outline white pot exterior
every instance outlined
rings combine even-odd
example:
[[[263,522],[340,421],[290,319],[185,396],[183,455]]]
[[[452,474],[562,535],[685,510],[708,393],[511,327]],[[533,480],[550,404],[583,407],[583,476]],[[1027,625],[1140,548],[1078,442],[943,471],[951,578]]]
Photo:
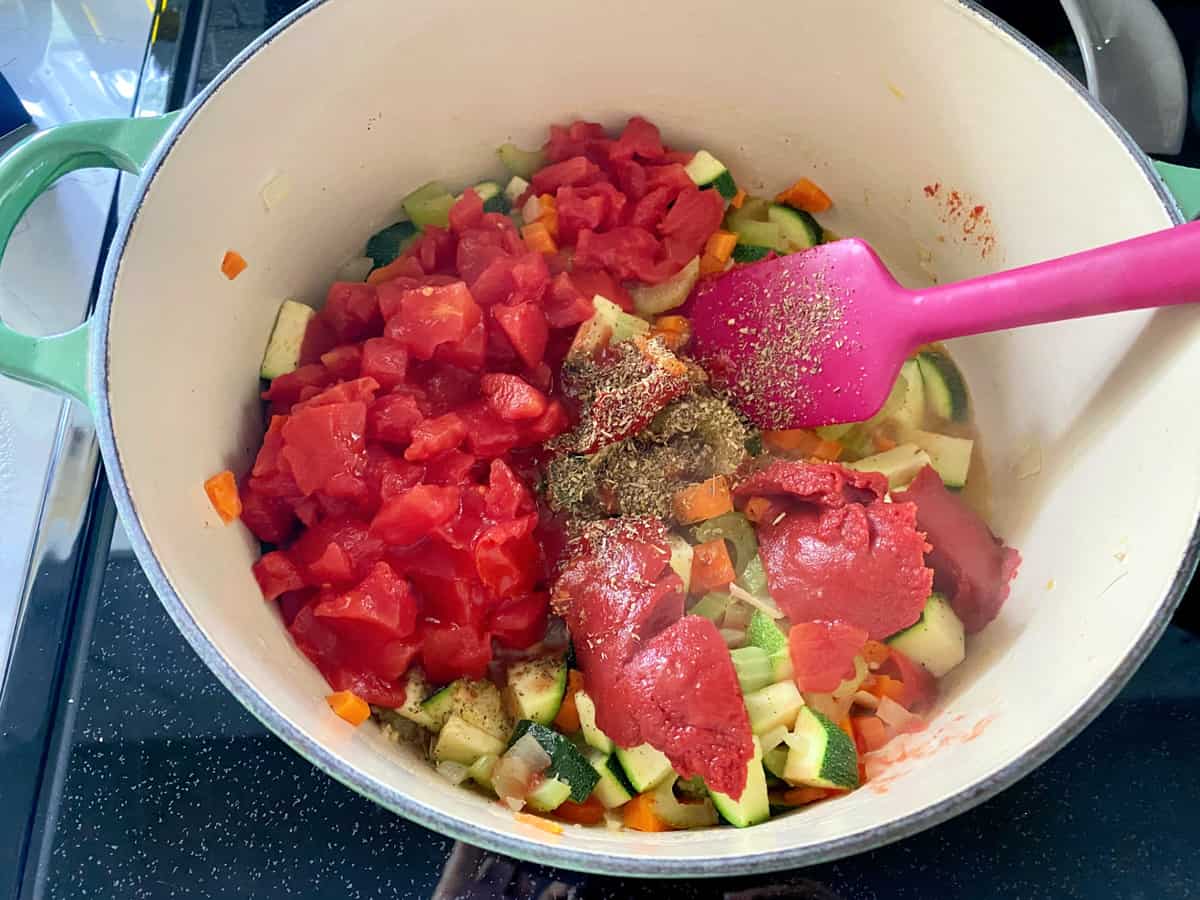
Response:
[[[222,527],[201,490],[204,478],[225,467],[244,472],[262,435],[256,371],[279,301],[288,296],[319,302],[338,265],[395,216],[403,193],[435,177],[454,187],[500,173],[493,149],[502,141],[538,145],[547,124],[584,116],[617,127],[634,112],[647,116],[678,146],[710,148],[752,192],[811,175],[837,200],[827,228],[868,238],[907,284],[959,278],[1044,259],[1172,225],[1171,205],[1139,156],[1071,83],[985,16],[952,0],[763,2],[750,17],[736,4],[635,3],[603,3],[330,0],[295,15],[286,29],[238,61],[185,115],[148,170],[144,200],[115,243],[97,335],[100,433],[117,501],[139,555],[172,616],[218,676],[272,729],[331,775],[424,825],[519,856],[614,874],[730,874],[820,861],[892,840],[951,815],[1008,784],[1075,733],[1126,678],[1160,631],[1192,563],[1188,551],[1200,504],[1196,425],[1185,416],[1200,368],[1200,316],[1192,309],[1117,316],[963,340],[953,347],[973,390],[994,496],[994,524],[1025,559],[1001,618],[973,640],[919,752],[864,791],[753,827],[650,835],[570,828],[559,838],[531,829],[479,795],[449,788],[415,755],[387,743],[373,724],[355,730],[329,713],[324,680],[296,649],[250,575],[257,544],[241,526]],[[946,210],[949,192],[987,210],[977,228]],[[279,174],[291,182],[288,197],[268,211],[259,190]],[[232,283],[217,268],[227,248],[243,253],[250,267]]]

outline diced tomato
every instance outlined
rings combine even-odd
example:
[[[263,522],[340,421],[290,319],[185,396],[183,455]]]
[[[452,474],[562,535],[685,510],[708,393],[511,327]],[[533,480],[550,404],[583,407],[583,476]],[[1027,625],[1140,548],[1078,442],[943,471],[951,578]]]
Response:
[[[261,396],[268,401],[289,406],[299,400],[302,389],[309,387],[323,388],[332,383],[333,377],[329,370],[318,362],[300,367],[273,379],[269,387]]]
[[[530,513],[534,508],[534,501],[528,489],[508,464],[501,459],[494,459],[491,464],[489,474],[489,482],[485,498],[487,516],[495,520],[506,520]]]
[[[273,474],[278,470],[283,444],[282,429],[287,420],[286,416],[271,416],[268,428],[251,470],[251,476],[264,476]]]
[[[424,633],[421,656],[426,675],[433,683],[446,683],[461,677],[476,679],[484,677],[492,657],[491,640],[475,626],[467,624],[437,624],[429,627]]]
[[[686,190],[695,189],[695,185],[681,163],[668,163],[666,165],[646,166],[647,192],[666,187],[671,193],[673,199]]]
[[[487,352],[487,336],[484,324],[481,320],[462,341],[452,344],[444,344],[437,349],[435,359],[468,370],[480,370],[485,367]]]
[[[426,274],[446,273],[452,270],[455,261],[457,240],[452,232],[435,226],[425,226],[421,235],[413,245],[410,252],[418,261]]]
[[[557,190],[556,199],[558,240],[564,244],[574,244],[581,230],[605,230],[615,227],[620,221],[626,202],[626,196],[610,183],[601,182],[596,184],[579,187],[564,186]]]
[[[413,633],[416,625],[417,605],[406,581],[398,576],[389,564],[381,561],[375,564],[369,573],[357,586],[346,592],[317,603],[313,611],[318,618],[337,620],[343,625],[351,623],[364,639],[383,641],[406,638]]]
[[[425,465],[424,476],[425,483],[440,485],[457,485],[463,483],[467,478],[476,461],[475,457],[458,449],[450,449],[428,460]]]
[[[555,194],[558,188],[565,186],[590,184],[598,179],[602,174],[600,167],[582,155],[546,166],[535,173],[531,180],[531,187],[534,194]]]
[[[357,378],[360,372],[361,361],[363,352],[361,346],[357,344],[346,344],[335,348],[321,355],[321,362],[331,373],[336,379],[345,380]]]
[[[425,469],[421,464],[410,462],[385,450],[380,444],[368,447],[369,459],[365,478],[370,488],[376,497],[381,501],[389,499],[420,483],[424,477]],[[372,450],[383,451],[381,455],[371,455]]]
[[[543,307],[543,313],[549,326],[553,328],[570,328],[588,320],[594,313],[594,306],[591,296],[585,296],[568,273],[564,272],[554,277]]]
[[[300,570],[286,553],[281,551],[273,551],[263,555],[252,567],[253,573],[266,600],[273,600],[287,592],[299,590],[305,586],[303,575]]]
[[[938,684],[936,679],[923,667],[915,663],[901,651],[891,648],[889,659],[880,666],[879,672],[893,676],[899,679],[905,689],[897,702],[911,711],[920,712],[927,710],[936,701],[938,694]]]
[[[361,374],[365,377],[373,378],[383,390],[387,391],[403,383],[406,377],[408,357],[403,343],[390,338],[380,337],[369,339],[362,345],[361,356]]]
[[[322,355],[329,350],[333,349],[339,342],[337,336],[329,325],[320,315],[311,318],[306,329],[300,352],[299,363],[302,366],[318,363]]]
[[[370,408],[368,415],[368,433],[371,438],[393,444],[406,445],[411,441],[413,430],[425,417],[415,396],[407,393],[388,394],[377,399]]]
[[[337,404],[359,403],[370,404],[380,385],[372,378],[357,378],[353,380],[341,382],[312,394],[311,396],[304,396],[310,389],[305,389],[302,393],[302,401],[293,407],[293,413],[309,407]]]
[[[663,237],[668,257],[681,266],[703,251],[706,242],[720,226],[724,213],[724,199],[714,190],[701,190],[693,184],[679,193],[673,205],[659,224],[658,231]]]
[[[541,362],[548,339],[548,328],[543,312],[533,303],[526,302],[513,305],[502,304],[492,308],[493,316],[521,359],[527,367],[534,368]]]
[[[325,580],[312,572],[313,566],[330,565],[335,557],[328,554],[329,544],[335,544],[348,556],[353,572],[342,580],[352,581],[364,577],[373,565],[382,557],[385,547],[381,540],[369,532],[367,524],[352,517],[330,517],[317,522],[306,529],[289,548],[289,554],[306,575],[306,581],[314,585],[321,585]]]
[[[461,236],[456,251],[456,268],[468,285],[477,302],[486,305],[490,302],[496,302],[504,297],[492,298],[479,289],[478,280],[493,262],[512,259],[505,245],[505,229],[499,229],[477,229],[468,231]]]
[[[793,624],[788,636],[789,645],[795,680],[800,690],[823,693],[835,690],[842,681],[853,674],[855,656],[861,653],[869,635],[865,629],[841,621],[814,621]]]
[[[470,451],[480,458],[489,459],[502,456],[522,442],[522,432],[515,423],[504,420],[495,414],[485,402],[478,402],[462,410],[461,414],[467,425],[466,443]]]
[[[354,578],[353,564],[348,554],[340,545],[330,542],[321,554],[307,566],[307,572],[311,583],[315,585],[326,586],[338,585],[350,583]]]
[[[628,122],[620,137],[611,148],[610,160],[630,159],[636,156],[646,160],[655,160],[660,158],[664,152],[660,133],[657,127],[640,116],[633,116]]]
[[[538,572],[538,548],[532,536],[537,520],[536,515],[530,515],[491,526],[479,538],[474,551],[476,568],[481,581],[498,596],[507,597],[527,592],[532,588]]]
[[[512,649],[524,649],[538,642],[545,633],[549,607],[549,596],[544,592],[537,592],[522,596],[512,597],[502,601],[490,614],[488,626],[491,636],[503,646]]]
[[[529,252],[513,258],[511,273],[513,285],[513,292],[510,299],[514,304],[523,302],[539,303],[550,283],[550,273],[543,254],[535,252]]]
[[[449,222],[451,230],[459,236],[470,229],[478,227],[481,223],[483,215],[483,203],[473,187],[466,189],[451,208],[449,214]]]
[[[425,419],[414,428],[412,434],[412,442],[405,452],[405,458],[414,462],[427,460],[439,454],[459,446],[467,436],[467,425],[458,414],[451,412],[435,418]]]
[[[607,232],[599,233],[587,230],[580,232],[576,248],[576,264],[582,268],[603,268],[619,279],[658,283],[667,279],[677,272],[680,267],[678,263],[663,258],[663,246],[647,229],[630,226],[620,226]]]
[[[631,295],[610,273],[602,268],[590,268],[580,263],[577,258],[576,265],[570,276],[571,280],[580,293],[590,302],[597,294],[611,301],[627,312],[632,312],[634,308]]]
[[[359,474],[365,466],[366,405],[360,401],[309,407],[297,412],[288,419],[282,430],[284,445],[282,454],[302,492],[308,494],[325,487],[335,475],[342,473]]]
[[[492,410],[500,418],[515,421],[539,418],[546,410],[548,401],[545,395],[519,376],[507,374],[494,373],[482,376],[480,387]]]
[[[383,324],[379,306],[377,292],[374,286],[359,282],[336,282],[329,289],[324,307],[318,315],[330,329],[340,344],[346,344],[379,334]]]
[[[481,320],[481,310],[462,281],[453,284],[435,287],[430,286],[406,291],[400,302],[400,311],[387,321],[386,336],[402,341],[412,354],[422,360],[431,359],[437,347],[444,343],[462,341]]]
[[[648,192],[637,201],[629,211],[626,224],[652,231],[656,230],[666,213],[675,195],[670,188],[663,186]]]
[[[451,519],[459,509],[460,491],[457,486],[439,486],[422,484],[386,501],[370,524],[370,534],[391,544],[406,545],[414,543],[427,535],[437,527]]]
[[[527,439],[536,443],[544,442],[565,432],[570,428],[570,421],[565,406],[557,399],[552,399],[543,415],[525,426],[525,434]]]
[[[250,484],[241,489],[242,512],[241,520],[256,538],[269,544],[281,544],[291,536],[297,523],[290,503],[285,499],[264,494],[254,489],[253,479]]]
[[[550,138],[544,148],[548,161],[557,162],[576,156],[583,155],[594,156],[598,159],[606,159],[609,145],[613,142],[607,138],[602,125],[580,120],[572,123],[567,127],[556,125],[550,125]]]

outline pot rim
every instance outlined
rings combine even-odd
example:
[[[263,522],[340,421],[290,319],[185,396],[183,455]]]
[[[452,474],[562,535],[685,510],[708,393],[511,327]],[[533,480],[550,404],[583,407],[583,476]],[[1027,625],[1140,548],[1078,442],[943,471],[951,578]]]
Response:
[[[330,1],[309,0],[247,46],[181,113],[144,168],[129,215],[119,224],[105,266],[96,309],[89,366],[95,398],[95,425],[110,487],[133,549],[159,599],[184,637],[218,679],[264,726],[319,769],[361,795],[422,826],[484,848],[524,860],[595,874],[646,877],[715,877],[753,874],[818,864],[884,846],[941,823],[986,801],[1036,768],[1083,730],[1108,704],[1131,677],[1166,628],[1200,561],[1200,520],[1196,524],[1174,579],[1148,626],[1110,674],[1057,728],[1018,758],[986,778],[937,803],[896,820],[813,846],[768,850],[731,857],[666,859],[635,854],[600,853],[510,836],[423,805],[399,791],[346,765],[330,750],[297,728],[220,654],[190,613],[159,563],[130,494],[113,429],[108,392],[108,328],[114,289],[127,240],[158,170],[197,112],[241,67],[292,24]],[[1119,138],[1176,225],[1185,220],[1148,158],[1112,116],[1072,76],[1038,46],[972,0],[946,0],[993,27],[1031,53],[1053,75],[1065,80]]]

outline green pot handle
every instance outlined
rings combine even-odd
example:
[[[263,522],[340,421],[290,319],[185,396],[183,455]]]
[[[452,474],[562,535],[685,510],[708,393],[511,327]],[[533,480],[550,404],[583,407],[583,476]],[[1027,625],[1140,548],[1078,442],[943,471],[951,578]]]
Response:
[[[159,117],[96,120],[61,125],[36,134],[19,143],[0,159],[0,257],[6,248],[15,227],[32,202],[64,174],[83,168],[114,168],[138,175],[153,151],[179,114],[175,113]],[[36,338],[13,331],[0,320],[0,372],[21,381],[63,393],[91,405],[88,387],[90,318],[64,334]]]
[[[1200,217],[1200,169],[1182,166],[1156,160],[1155,165],[1161,177],[1182,211],[1186,220],[1192,221]]]

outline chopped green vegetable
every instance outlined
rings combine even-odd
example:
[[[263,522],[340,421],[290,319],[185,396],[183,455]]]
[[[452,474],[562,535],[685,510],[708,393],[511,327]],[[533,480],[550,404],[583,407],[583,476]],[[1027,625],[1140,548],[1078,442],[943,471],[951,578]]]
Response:
[[[364,253],[370,258],[376,268],[386,266],[395,260],[420,234],[413,222],[403,219],[379,231],[368,240]]]
[[[505,143],[498,148],[497,153],[501,161],[512,175],[527,179],[545,165],[545,155],[541,149],[529,151],[521,149],[511,143]]]
[[[726,540],[732,547],[731,557],[733,561],[735,573],[740,576],[757,556],[758,546],[753,526],[741,512],[731,511],[704,521],[693,527],[696,543],[705,543],[720,538]]]
[[[551,762],[545,773],[547,777],[555,777],[570,785],[570,799],[579,804],[586,800],[599,779],[599,775],[579,750],[563,735],[543,725],[525,719],[518,722],[508,743],[509,748],[527,733],[532,735],[551,758]]]
[[[407,195],[402,202],[403,207],[414,225],[422,228],[431,225],[446,228],[449,223],[449,211],[456,199],[440,182],[430,182]]]

